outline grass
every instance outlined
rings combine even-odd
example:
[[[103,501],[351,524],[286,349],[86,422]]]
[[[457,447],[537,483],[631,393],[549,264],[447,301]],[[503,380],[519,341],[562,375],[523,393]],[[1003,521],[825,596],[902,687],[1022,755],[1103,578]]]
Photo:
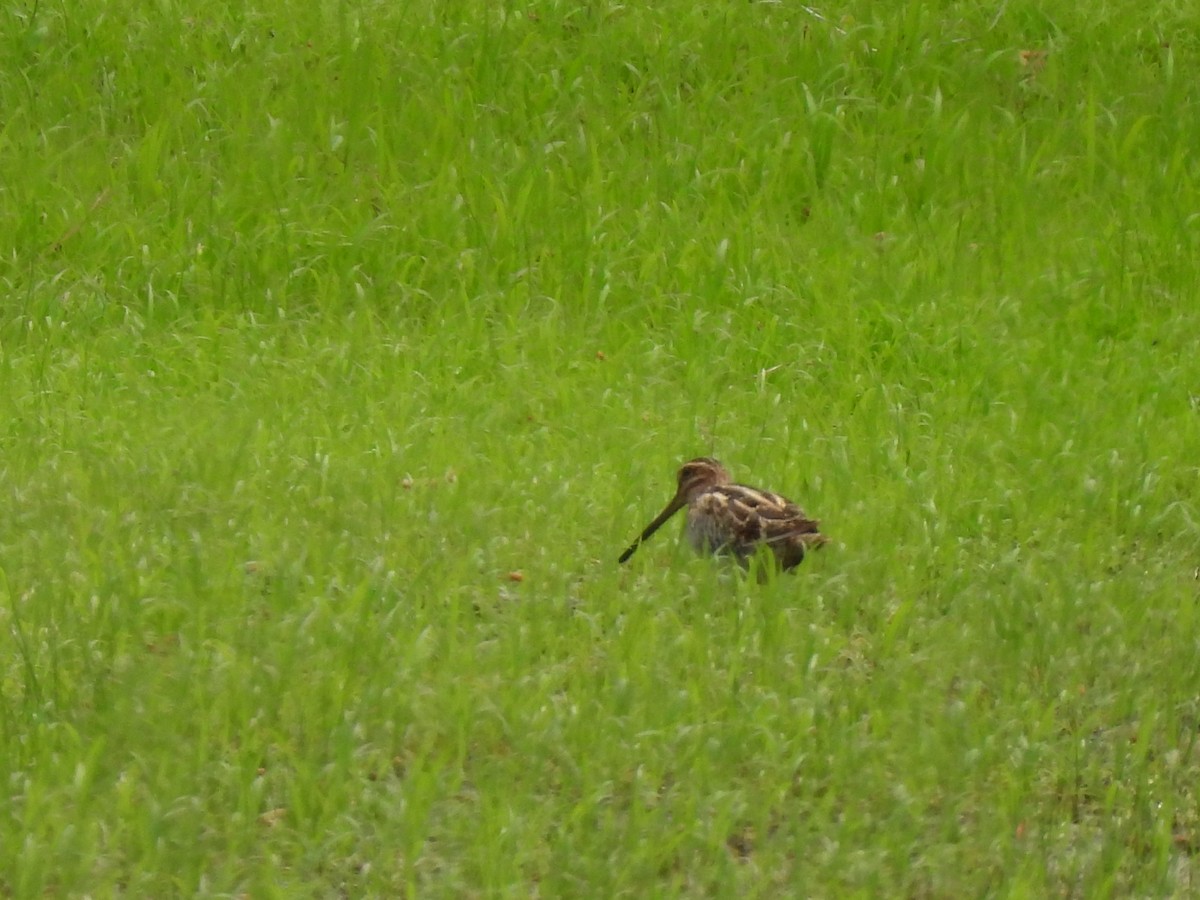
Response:
[[[109,5],[28,3],[2,13],[0,239],[0,634],[0,896],[1038,896],[1191,895],[1200,881],[1198,621],[1200,385],[1195,74],[1200,43],[1187,5],[910,3],[849,5],[533,2],[518,4]],[[688,554],[666,530],[621,568],[614,559],[668,496],[680,460],[715,454],[740,478],[794,496],[834,538],[794,576],[760,586]]]

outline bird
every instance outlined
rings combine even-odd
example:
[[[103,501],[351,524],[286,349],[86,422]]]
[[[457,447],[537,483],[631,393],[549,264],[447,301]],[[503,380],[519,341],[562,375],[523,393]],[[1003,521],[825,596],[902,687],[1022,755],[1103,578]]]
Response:
[[[776,568],[787,572],[799,565],[807,552],[828,542],[828,538],[819,531],[819,522],[808,517],[801,508],[781,495],[733,482],[727,468],[711,457],[699,457],[684,463],[678,472],[678,485],[675,495],[662,511],[619,557],[619,563],[625,563],[643,543],[680,509],[687,506],[686,538],[695,551],[701,555],[730,556],[743,568],[747,568],[762,546],[770,550]]]

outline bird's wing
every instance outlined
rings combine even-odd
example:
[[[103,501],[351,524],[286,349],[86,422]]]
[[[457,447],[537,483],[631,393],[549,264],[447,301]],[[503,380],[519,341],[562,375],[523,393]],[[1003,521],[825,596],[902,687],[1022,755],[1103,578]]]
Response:
[[[741,485],[728,485],[716,490],[728,493],[732,502],[750,511],[761,518],[777,522],[795,521],[797,525],[808,523],[814,527],[818,524],[816,520],[810,519],[798,505],[778,494]]]
[[[758,541],[775,542],[798,536],[807,543],[817,543],[825,541],[819,532],[819,522],[808,517],[800,507],[780,495],[742,485],[727,485],[716,488],[705,495],[724,508],[724,514],[735,527],[740,540],[747,543]]]

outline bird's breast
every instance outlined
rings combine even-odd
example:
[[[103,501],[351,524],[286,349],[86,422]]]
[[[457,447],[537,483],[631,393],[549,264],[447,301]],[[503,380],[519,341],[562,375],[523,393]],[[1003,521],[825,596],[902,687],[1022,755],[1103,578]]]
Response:
[[[726,498],[718,493],[710,492],[702,495],[689,506],[687,515],[686,534],[689,543],[698,554],[714,554],[724,552],[737,541],[737,530]]]

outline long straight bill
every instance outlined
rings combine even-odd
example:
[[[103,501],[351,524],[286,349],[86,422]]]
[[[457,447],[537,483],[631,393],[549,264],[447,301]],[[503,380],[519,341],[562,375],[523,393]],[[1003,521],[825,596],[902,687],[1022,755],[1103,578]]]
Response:
[[[648,539],[673,515],[683,506],[685,501],[677,496],[666,507],[643,531],[639,537],[619,556],[619,563],[624,563],[629,559],[642,543]]]

